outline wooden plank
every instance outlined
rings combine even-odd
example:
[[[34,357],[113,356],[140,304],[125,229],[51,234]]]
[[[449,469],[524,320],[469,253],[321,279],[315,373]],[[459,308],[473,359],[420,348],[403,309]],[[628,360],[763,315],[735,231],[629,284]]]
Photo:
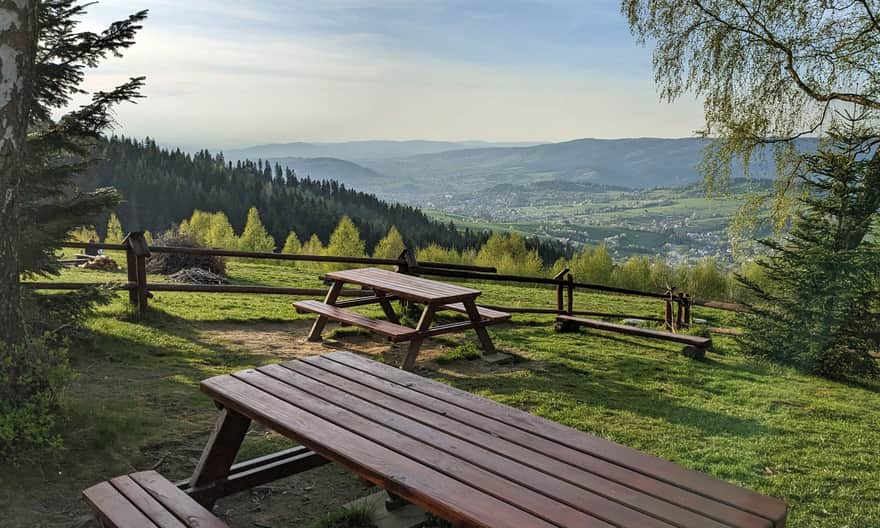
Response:
[[[276,260],[322,262],[353,264],[382,265],[398,265],[401,261],[397,259],[389,259],[362,257],[315,255],[241,251],[216,248],[195,248],[171,246],[151,246],[150,250],[155,253],[173,253],[199,255],[220,256]]]
[[[445,385],[430,381],[408,372],[367,360],[349,352],[334,352],[318,358],[306,358],[310,363],[315,359],[327,359],[371,374],[382,379],[431,397],[435,402],[445,402],[481,415],[496,423],[501,423],[543,438],[561,446],[608,462],[704,497],[714,500],[778,523],[785,519],[787,507],[783,501],[734,485],[711,476],[598,437],[575,430],[557,423]]]
[[[406,299],[423,302],[432,302],[441,303],[454,302],[478,296],[481,291],[454,285],[375,268],[362,268],[329,273],[325,276],[331,279],[357,284],[385,291]]]
[[[216,483],[226,479],[250,424],[250,419],[229,409],[220,409],[216,424],[190,480],[190,486],[195,489],[206,487],[215,488]],[[213,506],[214,501],[219,497],[219,493],[207,494],[200,499],[204,505]]]
[[[101,482],[83,491],[83,495],[103,525],[108,527],[129,528],[160,528],[154,523],[108,482]]]
[[[481,318],[493,321],[500,321],[509,320],[512,316],[508,313],[483,306],[477,305],[477,310]],[[468,313],[466,308],[463,302],[456,303],[452,303],[443,305],[440,308],[466,314]]]
[[[351,311],[313,300],[295,302],[294,306],[301,312],[315,313],[331,319],[364,328],[387,337],[393,341],[406,341],[417,334],[417,330],[386,321],[373,319]]]
[[[598,320],[588,319],[563,315],[558,317],[557,320],[564,321],[597,329],[638,336],[678,342],[701,348],[708,348],[711,344],[711,339],[704,337],[679,334],[632,326],[625,325]]]
[[[685,528],[728,528],[728,526],[678,506],[596,476],[517,445],[496,438],[489,434],[397,399],[330,375],[300,362],[291,362],[284,366],[274,365],[257,368],[260,372],[402,434],[422,441],[455,457],[460,458],[499,476],[545,495],[553,502],[560,502],[588,514],[604,513],[601,517],[610,522],[634,526],[657,526],[657,519]]]
[[[469,526],[492,528],[553,528],[553,524],[537,518],[517,507],[465,484],[439,471],[415,462],[402,454],[370,441],[348,429],[336,425],[230,376],[221,376],[202,381],[201,390],[224,405],[232,407],[271,428],[307,446],[315,452],[347,467],[358,475],[451,522]]]
[[[178,518],[185,520],[187,526],[194,528],[228,528],[227,525],[209,511],[155,471],[146,471],[131,474],[130,478]]]
[[[579,485],[590,482],[590,489],[611,498],[623,496],[626,492],[621,487],[637,490],[648,497],[638,497],[637,504],[646,511],[657,513],[665,510],[652,501],[657,499],[672,503],[720,522],[726,522],[732,526],[754,528],[766,528],[771,525],[766,519],[631,470],[549,440],[460,406],[443,401],[410,389],[406,385],[390,381],[347,365],[320,356],[285,363],[281,366],[329,383],[343,390],[349,390],[379,405],[386,404],[401,408],[403,414],[417,420],[435,424],[444,431],[469,439],[503,455],[522,461]]]
[[[464,299],[463,304],[468,314],[470,320],[473,325],[482,349],[485,354],[491,354],[495,352],[495,348],[491,338],[486,329],[473,299]]]
[[[434,305],[426,304],[424,308],[416,328],[417,333],[416,337],[411,340],[405,357],[403,362],[401,368],[407,370],[411,370],[414,366],[417,357],[426,334],[429,330],[435,314],[436,309]]]
[[[324,296],[328,290],[317,288],[295,288],[251,285],[211,284],[169,284],[152,283],[148,285],[148,290],[153,291],[178,292],[219,293],[254,294],[288,295],[301,296]],[[340,292],[340,296],[351,297],[363,296],[364,292],[360,290],[344,290]]]
[[[313,342],[320,341],[323,330],[329,318],[324,314],[318,312],[318,316],[314,322],[307,337],[308,341]],[[330,289],[326,293],[323,305],[328,307],[334,305],[338,298],[340,292],[344,285],[344,283],[340,281],[332,282]],[[299,312],[299,307],[297,307],[297,311]],[[296,303],[293,304],[296,308]]]
[[[235,378],[338,426],[354,431],[363,438],[406,456],[410,461],[437,470],[473,487],[528,512],[537,517],[562,526],[582,526],[598,522],[596,517],[601,518],[602,506],[607,507],[609,515],[616,514],[644,524],[629,524],[649,528],[671,528],[670,526],[623,508],[615,508],[610,503],[597,505],[598,515],[591,515],[559,502],[539,492],[483,469],[455,454],[435,448],[425,442],[424,435],[432,433],[432,429],[412,427],[407,430],[406,434],[401,434],[390,427],[388,422],[403,423],[403,417],[389,413],[380,413],[371,419],[330,401],[334,392],[333,388],[311,381],[311,388],[321,397],[258,370],[248,370],[232,374]],[[277,366],[283,376],[293,377],[297,374]],[[586,504],[591,503],[589,494],[583,493],[580,498]],[[470,501],[468,497],[459,497],[459,503]],[[360,400],[350,398],[356,406]],[[301,385],[310,383],[300,378]]]
[[[172,513],[159,502],[155,499],[145,490],[132,480],[130,476],[126,475],[111,479],[110,483],[119,493],[123,495],[142,512],[161,528],[187,528],[187,525],[182,522]]]

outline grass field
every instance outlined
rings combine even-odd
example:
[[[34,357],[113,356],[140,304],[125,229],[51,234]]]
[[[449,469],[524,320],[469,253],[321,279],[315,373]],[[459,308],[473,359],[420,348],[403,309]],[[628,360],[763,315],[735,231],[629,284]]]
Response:
[[[713,336],[717,346],[704,362],[685,359],[676,345],[612,334],[555,334],[550,316],[515,316],[514,323],[491,328],[497,345],[522,360],[512,365],[490,368],[458,348],[474,339],[471,335],[455,335],[433,342],[419,366],[419,373],[747,487],[785,499],[791,507],[789,527],[841,527],[864,528],[880,526],[880,457],[880,389],[831,382],[742,357],[729,337]],[[197,390],[200,379],[289,357],[302,345],[308,320],[290,309],[290,298],[279,296],[167,293],[156,292],[148,317],[133,315],[122,295],[88,319],[94,340],[73,350],[72,362],[78,376],[64,398],[65,417],[60,429],[66,448],[56,455],[29,455],[0,466],[0,509],[4,526],[81,526],[88,513],[78,491],[97,481],[122,473],[153,467],[175,479],[187,476],[215,419],[212,403]],[[311,520],[365,492],[341,470],[323,469],[283,487],[266,487],[220,503],[218,511],[237,526],[308,526]],[[318,287],[317,271],[298,271],[288,267],[234,262],[229,264],[230,275],[240,283]],[[591,310],[659,316],[662,305],[655,301],[578,292],[576,306]],[[556,293],[548,289],[483,284],[483,303],[553,306]],[[389,360],[401,350],[347,330],[333,332],[339,344]],[[245,457],[287,446],[285,439],[258,430],[246,439]],[[59,281],[123,281],[123,274],[67,270]],[[712,326],[733,325],[728,313],[697,309],[696,316],[707,318]]]

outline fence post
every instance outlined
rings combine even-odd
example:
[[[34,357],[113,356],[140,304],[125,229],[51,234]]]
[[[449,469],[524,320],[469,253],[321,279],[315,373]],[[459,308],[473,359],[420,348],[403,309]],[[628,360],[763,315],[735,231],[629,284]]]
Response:
[[[568,301],[568,315],[573,315],[574,290],[574,283],[572,274],[569,273],[567,277]]]
[[[130,301],[137,305],[139,313],[143,314],[147,311],[149,294],[146,276],[145,262],[147,257],[151,254],[143,232],[130,232],[122,242],[126,247],[128,273],[129,281],[135,283],[135,290],[130,290]]]
[[[684,315],[683,302],[680,296],[679,298],[676,299],[676,321],[675,326],[676,330],[684,328],[684,324],[683,319]]]
[[[687,294],[682,294],[682,306],[684,311],[683,320],[683,324],[685,328],[689,328],[691,324],[692,320],[691,311],[691,297]]]
[[[558,283],[557,286],[557,311],[559,315],[565,313],[564,296],[563,291],[564,287],[562,283]],[[564,279],[565,275],[569,273],[569,268],[565,268],[554,276],[553,279],[562,281]]]

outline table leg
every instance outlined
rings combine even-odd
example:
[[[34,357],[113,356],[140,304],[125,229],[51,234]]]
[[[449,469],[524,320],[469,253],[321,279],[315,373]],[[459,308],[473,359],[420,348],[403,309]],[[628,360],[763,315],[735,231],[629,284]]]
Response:
[[[412,370],[417,356],[424,338],[422,334],[418,334],[410,341],[407,353],[401,368],[404,370]],[[418,324],[416,328],[419,332],[423,332],[429,329],[434,317],[435,311],[435,306],[428,304],[423,311]]]
[[[313,342],[321,341],[321,334],[328,320],[327,316],[319,315],[313,324],[309,334],[306,340]],[[326,304],[333,305],[339,296],[343,286],[343,282],[339,281],[334,281],[325,297],[324,302]]]
[[[379,302],[383,310],[386,317],[389,321],[399,325],[399,318],[394,310],[390,300],[386,296],[384,292],[373,290],[378,298],[379,296]]]
[[[463,300],[464,306],[480,342],[483,350],[485,354],[491,354],[495,352],[495,347],[484,325],[475,303],[474,299]]]
[[[220,412],[214,429],[190,480],[190,487],[194,492],[194,497],[204,506],[210,509],[222,494],[222,489],[214,484],[227,478],[236,456],[251,423],[250,419],[234,411],[224,408]],[[205,488],[204,494],[199,492],[200,488]]]

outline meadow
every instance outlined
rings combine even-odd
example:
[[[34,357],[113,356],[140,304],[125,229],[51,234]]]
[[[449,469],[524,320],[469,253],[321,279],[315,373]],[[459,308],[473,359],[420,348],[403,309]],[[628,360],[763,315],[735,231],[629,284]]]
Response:
[[[844,384],[798,373],[794,370],[744,357],[731,337],[713,334],[715,345],[703,362],[683,358],[678,345],[619,335],[598,333],[555,334],[552,316],[515,315],[513,322],[490,329],[498,348],[515,356],[512,364],[490,366],[468,353],[475,338],[467,333],[430,341],[417,366],[421,374],[767,494],[783,498],[790,506],[789,527],[880,527],[880,460],[875,453],[880,441],[880,387]],[[122,293],[88,317],[89,338],[72,344],[71,363],[78,376],[63,398],[63,420],[58,429],[65,447],[56,453],[23,455],[0,466],[0,510],[9,526],[87,526],[88,512],[78,493],[92,483],[129,471],[154,468],[171,478],[185,478],[191,471],[216,416],[211,401],[199,392],[198,383],[206,377],[331,349],[349,348],[382,361],[396,362],[404,350],[350,329],[335,329],[324,346],[304,343],[310,318],[293,312],[290,297],[156,292],[147,316],[134,314]],[[343,471],[329,466],[272,486],[265,486],[219,502],[217,511],[235,526],[308,526],[316,516],[370,492]],[[320,287],[319,271],[264,263],[229,262],[229,275],[236,283]],[[555,290],[480,283],[485,304],[553,307]],[[579,292],[575,304],[589,310],[659,316],[663,305],[654,300]],[[258,429],[246,439],[244,457],[286,448],[287,440]],[[122,282],[125,273],[66,269],[57,281]],[[735,326],[731,313],[696,308],[695,315],[714,327]]]

